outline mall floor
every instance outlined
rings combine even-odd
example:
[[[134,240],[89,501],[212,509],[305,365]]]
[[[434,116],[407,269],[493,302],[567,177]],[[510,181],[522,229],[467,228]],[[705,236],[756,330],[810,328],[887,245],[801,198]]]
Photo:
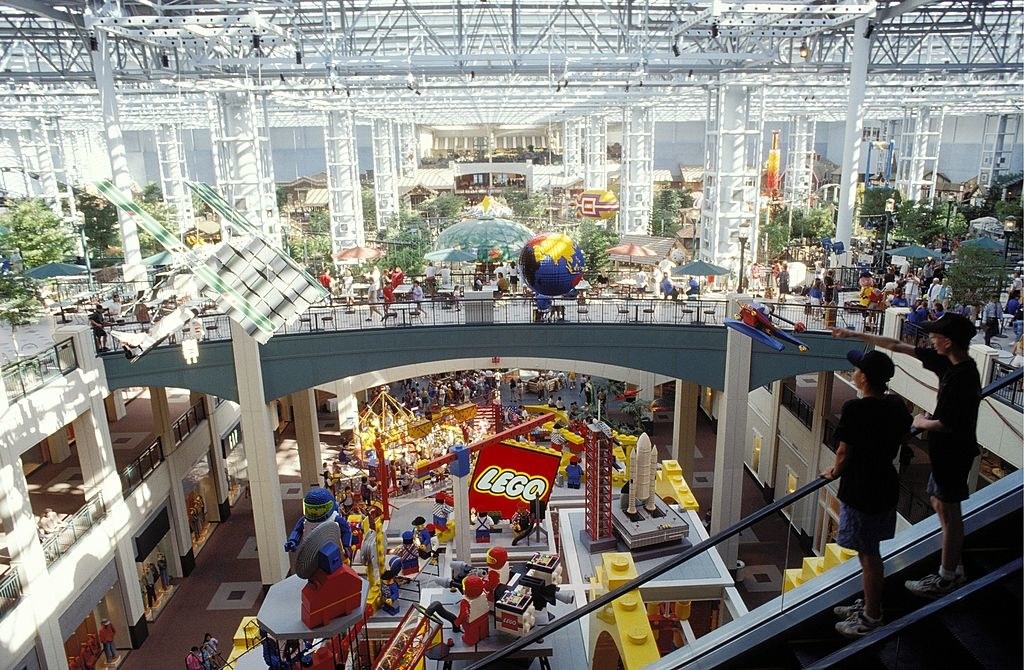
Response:
[[[195,569],[185,580],[173,580],[173,588],[163,595],[153,611],[147,642],[138,650],[123,649],[117,666],[126,670],[147,670],[180,667],[190,647],[201,643],[207,631],[219,639],[225,655],[231,650],[231,640],[243,617],[257,614],[263,596],[256,553],[252,509],[247,495],[241,495],[226,522],[212,524],[205,541],[197,553]],[[768,520],[740,536],[739,558],[748,566],[737,574],[739,588],[751,608],[779,594],[783,569],[798,566],[804,553],[781,515]],[[73,513],[81,504],[81,498],[74,496],[77,455],[73,456],[62,464],[47,464],[28,475],[33,509],[52,507],[59,513]],[[127,416],[109,426],[119,468],[124,466],[152,442],[152,414],[147,392],[141,391],[127,404]],[[715,449],[714,423],[699,412],[694,472],[689,484],[704,511],[711,505]],[[300,516],[302,492],[293,427],[289,424],[278,434],[279,470],[286,520]],[[340,442],[335,416],[321,415],[321,441],[328,445],[323,454],[328,459],[334,456]],[[763,491],[749,474],[745,480],[742,509],[744,516],[764,506]],[[671,436],[671,422],[657,422],[652,439],[666,458]],[[188,409],[188,392],[170,391],[171,414],[176,417]],[[797,392],[813,403],[815,375],[807,375]],[[527,394],[523,402],[528,404],[536,399]],[[565,403],[573,399],[563,390]]]

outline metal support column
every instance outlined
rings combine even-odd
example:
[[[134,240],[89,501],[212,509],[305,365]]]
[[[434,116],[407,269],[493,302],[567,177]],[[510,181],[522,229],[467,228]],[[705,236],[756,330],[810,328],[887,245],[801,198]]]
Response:
[[[373,118],[372,124],[373,159],[374,167],[374,190],[378,230],[392,225],[396,225],[399,212],[396,176],[394,125],[390,118]]]
[[[282,238],[272,163],[265,157],[269,155],[269,139],[266,134],[267,130],[260,121],[262,115],[258,113],[255,96],[248,92],[230,92],[220,94],[218,98],[216,125],[211,130],[212,144],[216,147],[214,164],[217,186],[227,202],[247,216],[252,223],[260,228],[268,243],[280,247]]]
[[[36,176],[39,182],[39,189],[41,196],[57,217],[63,217],[61,208],[59,187],[53,159],[53,143],[51,139],[51,128],[48,120],[38,119],[32,119],[29,127],[19,133],[19,140],[26,176],[30,173]]]
[[[935,194],[938,159],[941,147],[944,113],[943,108],[924,107],[905,109],[897,161],[896,187],[906,200],[933,203]]]
[[[584,189],[606,189],[608,183],[607,150],[607,120],[602,116],[596,115],[588,118],[585,131],[584,162]]]
[[[701,234],[700,257],[712,263],[731,268],[739,276],[739,251],[738,232],[741,225],[749,226],[749,240],[757,240],[761,148],[763,144],[763,91],[743,85],[722,82],[709,98],[709,109],[706,141],[704,202],[701,212]]]
[[[788,208],[799,207],[809,208],[813,206],[813,170],[815,157],[814,146],[816,122],[803,115],[792,117],[790,124],[789,145],[784,184],[784,200]]]
[[[584,126],[580,119],[568,119],[563,124],[563,175],[568,178],[579,178],[584,176],[583,145]]]
[[[650,233],[650,221],[653,204],[654,191],[653,173],[654,115],[652,107],[645,107],[630,106],[623,109],[622,122],[622,163],[620,171],[620,197],[621,205],[618,221],[620,234],[635,234],[646,235]]]
[[[419,157],[419,146],[416,123],[404,121],[398,123],[399,169],[400,176],[404,178],[414,178],[417,172]]]
[[[324,131],[325,137],[326,166],[332,252],[365,244],[365,232],[362,211],[361,190],[359,178],[354,116],[351,111],[332,111],[327,114]]]
[[[985,188],[990,187],[997,178],[1010,172],[1013,164],[1013,153],[1018,143],[1022,118],[1020,114],[1012,115],[986,115],[984,123],[981,158],[978,176],[978,185]]]
[[[161,188],[165,201],[174,207],[180,233],[183,237],[195,227],[194,212],[190,191],[185,187],[186,171],[179,127],[168,124],[160,124],[156,129],[157,150]]]

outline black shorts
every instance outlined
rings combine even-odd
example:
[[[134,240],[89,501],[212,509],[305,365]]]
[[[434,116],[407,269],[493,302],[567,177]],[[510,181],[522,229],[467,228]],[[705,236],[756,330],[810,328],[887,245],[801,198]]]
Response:
[[[968,477],[974,460],[978,455],[968,452],[966,453],[946,454],[939,458],[932,457],[932,471],[926,489],[927,493],[943,502],[950,503],[956,503],[965,500],[969,497]]]

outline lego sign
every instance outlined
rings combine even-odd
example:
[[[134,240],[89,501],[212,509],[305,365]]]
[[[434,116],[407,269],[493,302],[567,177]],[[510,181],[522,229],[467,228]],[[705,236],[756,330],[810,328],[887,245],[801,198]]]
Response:
[[[499,511],[504,519],[511,518],[519,508],[529,506],[531,502],[539,500],[546,503],[550,495],[562,454],[552,450],[541,448],[528,448],[502,443],[488,447],[479,453],[473,476],[469,498],[470,506],[482,513]]]

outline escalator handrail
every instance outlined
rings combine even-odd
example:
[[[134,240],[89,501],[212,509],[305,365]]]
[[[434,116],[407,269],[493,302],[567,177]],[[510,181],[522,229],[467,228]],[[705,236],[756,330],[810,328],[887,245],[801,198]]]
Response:
[[[713,547],[822,488],[833,480],[822,477],[818,478],[793,492],[769,504],[718,533],[684,551],[677,556],[670,558],[631,581],[581,606],[574,611],[535,629],[531,633],[469,665],[465,670],[480,670],[507,657],[511,653],[518,651],[580,619],[609,605],[618,598],[634,590]],[[1019,369],[983,388],[981,395],[985,397],[1021,378],[1024,370]],[[913,434],[922,432],[916,429]]]
[[[744,518],[715,535],[685,550],[677,556],[668,559],[623,586],[616,588],[580,607],[571,613],[563,615],[497,651],[467,666],[466,670],[479,670],[506,657],[511,653],[518,651],[583,617],[610,605],[616,599],[632,591],[724,541],[820,489],[832,480],[822,477],[818,478],[793,492],[775,501]]]
[[[935,615],[950,606],[989,586],[1011,574],[1024,568],[1024,558],[1018,557],[998,569],[960,587],[951,593],[875,630],[870,634],[851,643],[812,664],[805,666],[803,670],[821,670],[832,667],[866,650],[878,646],[910,626]]]

